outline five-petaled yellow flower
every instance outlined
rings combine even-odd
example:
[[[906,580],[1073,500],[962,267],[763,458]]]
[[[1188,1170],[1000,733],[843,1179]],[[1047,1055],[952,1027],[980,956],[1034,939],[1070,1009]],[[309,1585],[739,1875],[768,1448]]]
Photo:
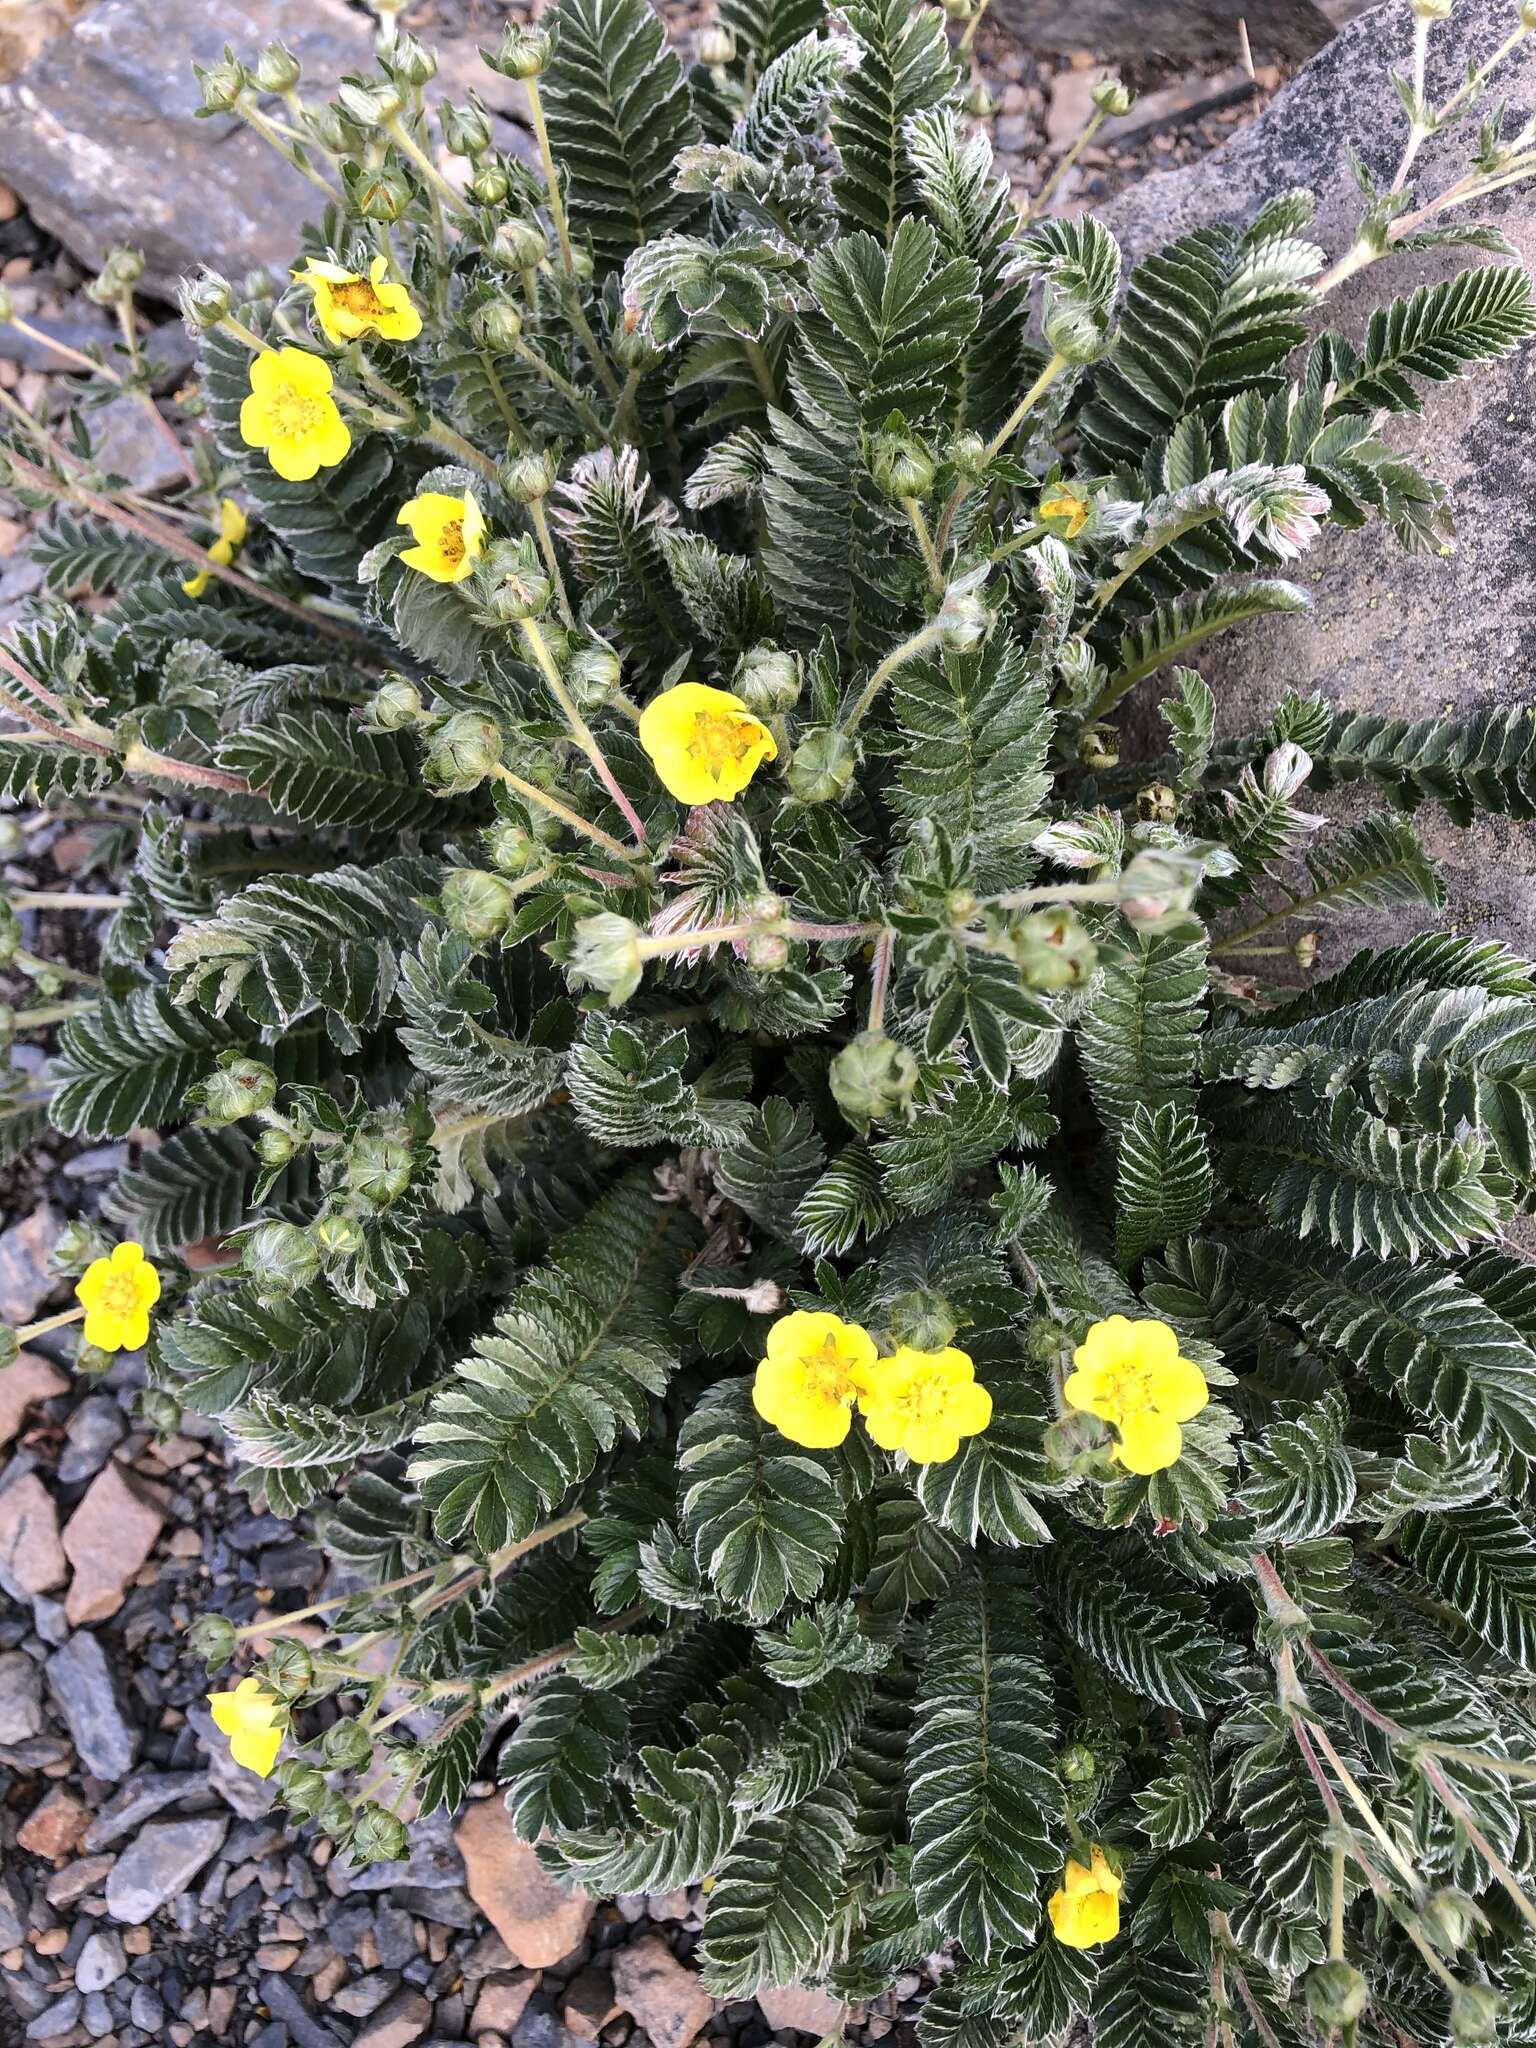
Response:
[[[761,762],[778,756],[773,732],[735,694],[696,682],[684,682],[662,692],[645,707],[639,720],[639,738],[664,787],[677,801],[690,805],[733,800],[747,787]]]
[[[1091,509],[1088,498],[1064,483],[1057,483],[1042,495],[1038,508],[1038,517],[1068,540],[1074,539],[1088,521]]]
[[[248,528],[247,518],[241,507],[232,499],[225,497],[220,500],[220,533],[207,551],[210,560],[227,567],[232,562],[237,549],[245,540]],[[201,598],[211,579],[210,572],[204,568],[182,582],[181,588],[188,597]]]
[[[159,1299],[161,1288],[159,1273],[136,1241],[120,1242],[109,1256],[99,1258],[90,1263],[75,1289],[76,1297],[86,1310],[82,1333],[85,1343],[105,1351],[138,1350],[147,1342],[150,1324],[149,1311]]]
[[[941,1463],[956,1457],[962,1438],[984,1432],[992,1417],[992,1398],[975,1380],[973,1360],[954,1346],[928,1352],[902,1345],[893,1355],[878,1361],[869,1389],[859,1398],[871,1439],[883,1449],[903,1451],[915,1464]]]
[[[244,1677],[233,1691],[206,1695],[216,1728],[229,1738],[231,1756],[236,1764],[264,1778],[271,1774],[286,1729],[286,1715],[280,1701],[253,1677]]]
[[[423,492],[402,506],[395,523],[408,526],[417,544],[402,551],[401,561],[439,583],[458,583],[468,578],[486,547],[486,522],[472,493],[467,491],[461,497],[439,492]]]
[[[312,479],[319,469],[339,465],[351,449],[351,434],[332,396],[332,373],[328,362],[302,349],[288,346],[258,354],[250,365],[251,394],[242,402],[239,425],[246,446],[265,450],[275,472],[289,482]]]
[[[1159,1319],[1132,1320],[1117,1314],[1092,1326],[1074,1353],[1074,1370],[1064,1383],[1064,1397],[1071,1406],[1106,1420],[1117,1431],[1116,1457],[1129,1472],[1146,1476],[1173,1465],[1182,1453],[1182,1424],[1201,1412],[1209,1398],[1207,1383],[1198,1365],[1180,1355],[1176,1334]]]
[[[1068,1947],[1085,1949],[1107,1942],[1119,1932],[1120,1916],[1119,1898],[1123,1881],[1098,1843],[1088,1845],[1090,1860],[1086,1865],[1073,1856],[1066,1861],[1061,1886],[1048,1901],[1048,1911],[1055,1938]]]
[[[758,1414],[792,1441],[808,1448],[833,1448],[848,1436],[853,1405],[868,1388],[876,1362],[876,1345],[867,1332],[829,1312],[796,1310],[778,1319],[768,1333],[765,1358],[757,1367],[752,1394]]]
[[[312,257],[303,269],[292,272],[294,279],[311,289],[315,314],[326,339],[339,347],[369,332],[389,341],[408,341],[420,334],[423,322],[404,285],[385,281],[388,264],[385,256],[375,256],[367,276]]]

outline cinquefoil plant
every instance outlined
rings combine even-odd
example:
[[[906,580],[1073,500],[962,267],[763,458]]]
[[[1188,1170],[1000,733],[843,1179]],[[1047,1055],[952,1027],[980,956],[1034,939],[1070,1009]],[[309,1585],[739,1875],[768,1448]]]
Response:
[[[1284,572],[1324,522],[1387,521],[1410,549],[1444,544],[1444,498],[1382,424],[1536,328],[1528,279],[1464,207],[1533,165],[1532,131],[1484,127],[1470,171],[1427,199],[1409,181],[1421,137],[1474,102],[1485,75],[1429,105],[1422,6],[1403,166],[1330,269],[1296,191],[1121,272],[1116,242],[1093,219],[1019,221],[959,103],[941,13],[910,1],[728,0],[689,72],[640,0],[563,0],[490,59],[526,85],[546,178],[499,154],[477,105],[422,112],[431,55],[404,35],[321,107],[281,49],[206,74],[207,104],[260,126],[328,195],[288,280],[191,284],[206,416],[195,490],[159,509],[92,468],[88,411],[57,441],[10,401],[9,487],[53,506],[38,546],[53,591],[97,590],[89,610],[45,600],[6,649],[9,795],[123,821],[100,990],[73,994],[11,935],[62,1028],[45,1079],[17,1079],[12,1128],[102,1139],[161,1129],[107,1198],[120,1249],[72,1231],[89,1363],[153,1327],[149,1414],[210,1413],[275,1509],[314,1508],[361,1590],[331,1606],[324,1650],[286,1639],[214,1697],[237,1756],[361,1859],[401,1853],[405,1804],[450,1808],[488,1766],[552,1872],[600,1893],[712,1880],[702,1965],[723,1996],[800,1977],[862,1999],[938,1948],[955,1958],[923,2021],[930,2042],[1059,2037],[1084,2012],[1104,2044],[1528,2038],[1536,2021],[1530,1689],[1536,1680],[1536,1275],[1503,1241],[1536,1192],[1536,970],[1498,945],[1424,933],[1296,989],[1260,977],[1336,911],[1441,900],[1407,811],[1536,813],[1536,728],[1525,711],[1395,724],[1286,694],[1264,730],[1218,741],[1213,691],[1186,662],[1217,631],[1306,603]],[[1399,248],[1463,241],[1495,258],[1382,307],[1352,339],[1325,325],[1330,285]],[[1165,759],[1122,767],[1112,714],[1149,678],[1167,678]],[[1385,802],[1346,828],[1304,811],[1309,791],[1364,777]],[[215,1617],[199,1633],[217,1669],[241,1638]],[[364,1677],[361,1645],[396,1642],[389,1677]],[[119,256],[100,289],[127,306],[135,264]]]

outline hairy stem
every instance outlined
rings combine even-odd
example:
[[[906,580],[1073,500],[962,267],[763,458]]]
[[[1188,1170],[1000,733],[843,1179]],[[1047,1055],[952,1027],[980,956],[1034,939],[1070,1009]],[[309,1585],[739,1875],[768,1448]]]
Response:
[[[577,742],[634,835],[636,848],[643,850],[646,844],[645,828],[638,813],[617,782],[595,737],[567,690],[537,622],[529,618],[521,622],[522,634]]]

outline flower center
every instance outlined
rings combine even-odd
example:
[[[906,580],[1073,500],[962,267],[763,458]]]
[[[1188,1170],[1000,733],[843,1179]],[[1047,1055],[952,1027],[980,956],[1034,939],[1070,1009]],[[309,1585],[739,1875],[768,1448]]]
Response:
[[[276,391],[268,400],[267,409],[278,438],[300,439],[315,431],[322,423],[324,400],[320,396],[289,386]]]
[[[848,1371],[847,1362],[838,1350],[835,1341],[829,1336],[815,1350],[802,1354],[800,1362],[805,1378],[805,1390],[814,1399],[848,1405],[856,1398],[857,1389]]]
[[[1119,1424],[1130,1414],[1144,1413],[1155,1405],[1151,1370],[1143,1365],[1128,1363],[1109,1368],[1104,1375],[1099,1396],[1103,1406],[1114,1411],[1107,1419]]]
[[[363,279],[352,282],[334,285],[332,289],[332,298],[335,305],[348,314],[361,319],[378,319],[388,311],[371,283]]]
[[[742,760],[758,738],[757,722],[732,712],[699,711],[695,714],[692,733],[687,744],[688,752],[718,777],[723,769]]]
[[[101,1290],[101,1305],[112,1313],[121,1316],[132,1315],[139,1307],[139,1290],[136,1275],[131,1271],[114,1271],[107,1278]]]
[[[466,550],[462,520],[449,520],[442,526],[438,543],[440,552],[444,560],[455,566],[463,560]]]
[[[895,1398],[896,1408],[909,1423],[920,1426],[943,1420],[946,1414],[950,1389],[937,1374],[927,1373],[913,1379]]]

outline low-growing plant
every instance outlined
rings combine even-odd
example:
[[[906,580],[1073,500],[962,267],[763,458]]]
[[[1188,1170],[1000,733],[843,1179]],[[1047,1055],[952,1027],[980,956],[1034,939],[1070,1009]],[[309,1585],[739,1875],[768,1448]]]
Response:
[[[1359,238],[1329,266],[1299,191],[1122,270],[1114,237],[1094,219],[1020,218],[962,104],[941,11],[906,0],[728,0],[687,68],[641,0],[561,0],[487,58],[525,86],[541,168],[504,153],[478,103],[425,110],[432,54],[385,19],[377,72],[318,103],[281,47],[203,73],[207,109],[254,124],[325,194],[289,277],[189,283],[203,421],[188,490],[149,504],[92,458],[93,392],[146,394],[126,251],[98,287],[127,334],[57,436],[2,390],[10,493],[38,507],[45,594],[2,651],[9,798],[94,818],[116,893],[17,894],[6,949],[44,998],[12,1025],[61,1025],[45,1070],[14,1073],[8,1135],[142,1140],[94,1222],[67,1233],[87,1371],[152,1327],[145,1417],[215,1416],[253,1493],[314,1521],[353,1585],[257,1656],[258,1624],[207,1616],[196,1630],[235,1755],[360,1861],[403,1853],[406,1813],[451,1808],[489,1771],[550,1871],[595,1893],[653,1892],[709,1879],[704,1981],[725,1997],[799,1978],[863,2000],[937,1950],[952,1959],[921,2020],[930,2043],[1056,2038],[1085,2013],[1101,2043],[1521,2040],[1536,2022],[1532,1683],[1536,1683],[1536,1272],[1508,1243],[1536,1196],[1536,969],[1497,943],[1422,931],[1313,975],[1318,922],[1366,906],[1435,913],[1443,893],[1409,813],[1536,815],[1536,722],[1520,708],[1393,722],[1286,691],[1263,730],[1220,737],[1214,691],[1187,662],[1217,632],[1308,603],[1286,571],[1323,525],[1386,521],[1409,550],[1447,545],[1446,498],[1386,423],[1536,330],[1529,279],[1468,206],[1536,165],[1533,130],[1485,122],[1468,172],[1429,198],[1412,190],[1420,142],[1479,101],[1491,64],[1432,106],[1419,5],[1402,167],[1364,193]],[[1326,325],[1331,287],[1395,251],[1463,244],[1490,258],[1380,306],[1353,338]],[[18,915],[55,902],[107,911],[98,980],[27,950]],[[1119,707],[1162,677],[1162,756],[1122,761]],[[1383,799],[1334,826],[1304,806],[1345,780]]]

